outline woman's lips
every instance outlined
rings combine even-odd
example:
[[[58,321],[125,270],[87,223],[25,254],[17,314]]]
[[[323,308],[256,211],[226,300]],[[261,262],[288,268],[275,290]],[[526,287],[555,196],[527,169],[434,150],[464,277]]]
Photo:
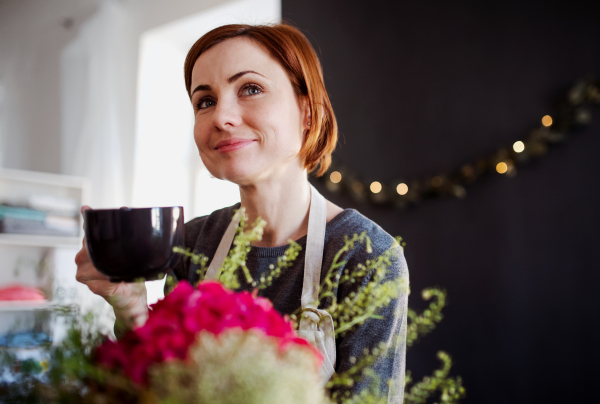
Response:
[[[232,139],[223,140],[218,142],[215,149],[221,153],[225,153],[237,150],[245,147],[256,141],[251,139],[232,138]]]

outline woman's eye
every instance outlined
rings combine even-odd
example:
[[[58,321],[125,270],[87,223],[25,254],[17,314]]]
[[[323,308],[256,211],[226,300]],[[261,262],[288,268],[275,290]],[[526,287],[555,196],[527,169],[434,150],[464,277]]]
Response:
[[[203,109],[211,107],[216,105],[216,103],[214,100],[210,99],[202,99],[197,105],[197,109]]]
[[[244,88],[242,92],[242,95],[246,95],[251,96],[256,95],[262,92],[260,88],[257,86],[249,86],[245,88]]]

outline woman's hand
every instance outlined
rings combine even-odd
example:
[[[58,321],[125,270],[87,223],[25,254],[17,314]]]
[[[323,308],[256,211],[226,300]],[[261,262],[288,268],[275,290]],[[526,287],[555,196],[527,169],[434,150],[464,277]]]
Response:
[[[93,293],[102,297],[113,307],[117,320],[115,330],[120,329],[126,331],[144,323],[147,317],[148,310],[147,305],[147,294],[146,287],[144,282],[129,283],[124,282],[118,283],[110,282],[108,277],[99,272],[94,266],[90,259],[87,249],[86,243],[84,237],[82,249],[76,254],[75,261],[77,267],[76,280],[81,283],[85,284]],[[84,210],[91,209],[88,205],[81,208],[82,215]]]

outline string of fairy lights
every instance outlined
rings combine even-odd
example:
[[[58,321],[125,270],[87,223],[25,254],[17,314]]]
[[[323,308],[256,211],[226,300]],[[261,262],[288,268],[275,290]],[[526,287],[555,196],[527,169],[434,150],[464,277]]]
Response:
[[[511,146],[499,148],[493,153],[481,156],[454,169],[428,176],[389,183],[378,181],[366,181],[350,169],[333,163],[327,173],[321,177],[329,191],[348,194],[360,202],[381,206],[392,206],[402,209],[413,206],[426,199],[443,197],[466,198],[467,188],[479,180],[497,175],[513,177],[517,174],[517,167],[527,163],[546,154],[550,148],[565,142],[575,131],[590,124],[592,120],[591,106],[600,106],[600,82],[592,77],[587,77],[577,81],[567,92],[564,100],[554,115],[546,115],[541,118],[540,126],[533,129],[527,137],[515,141]]]

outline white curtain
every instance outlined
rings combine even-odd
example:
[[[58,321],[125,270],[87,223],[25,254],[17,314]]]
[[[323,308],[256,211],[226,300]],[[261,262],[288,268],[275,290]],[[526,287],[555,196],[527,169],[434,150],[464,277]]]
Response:
[[[5,93],[4,87],[1,78],[0,81],[0,167],[3,167],[3,162],[5,150],[5,142],[4,138],[5,134]]]
[[[134,133],[135,96],[137,59],[137,39],[132,30],[132,22],[122,4],[114,0],[100,0],[98,11],[82,28],[77,38],[64,49],[61,60],[62,68],[61,98],[62,128],[61,168],[64,174],[88,177],[92,184],[91,205],[96,208],[117,207],[130,203]]]
[[[98,12],[85,23],[76,39],[65,48],[61,56],[61,110],[62,118],[61,171],[65,174],[87,177],[91,180],[91,192],[90,203],[93,208],[104,208],[117,207],[129,204],[130,198],[133,147],[137,53],[137,43],[135,35],[131,31],[131,22],[121,3],[113,0],[100,0]],[[85,286],[79,285],[82,312],[95,312],[95,325],[106,332],[111,332],[114,321],[114,311],[102,298],[93,294]]]

